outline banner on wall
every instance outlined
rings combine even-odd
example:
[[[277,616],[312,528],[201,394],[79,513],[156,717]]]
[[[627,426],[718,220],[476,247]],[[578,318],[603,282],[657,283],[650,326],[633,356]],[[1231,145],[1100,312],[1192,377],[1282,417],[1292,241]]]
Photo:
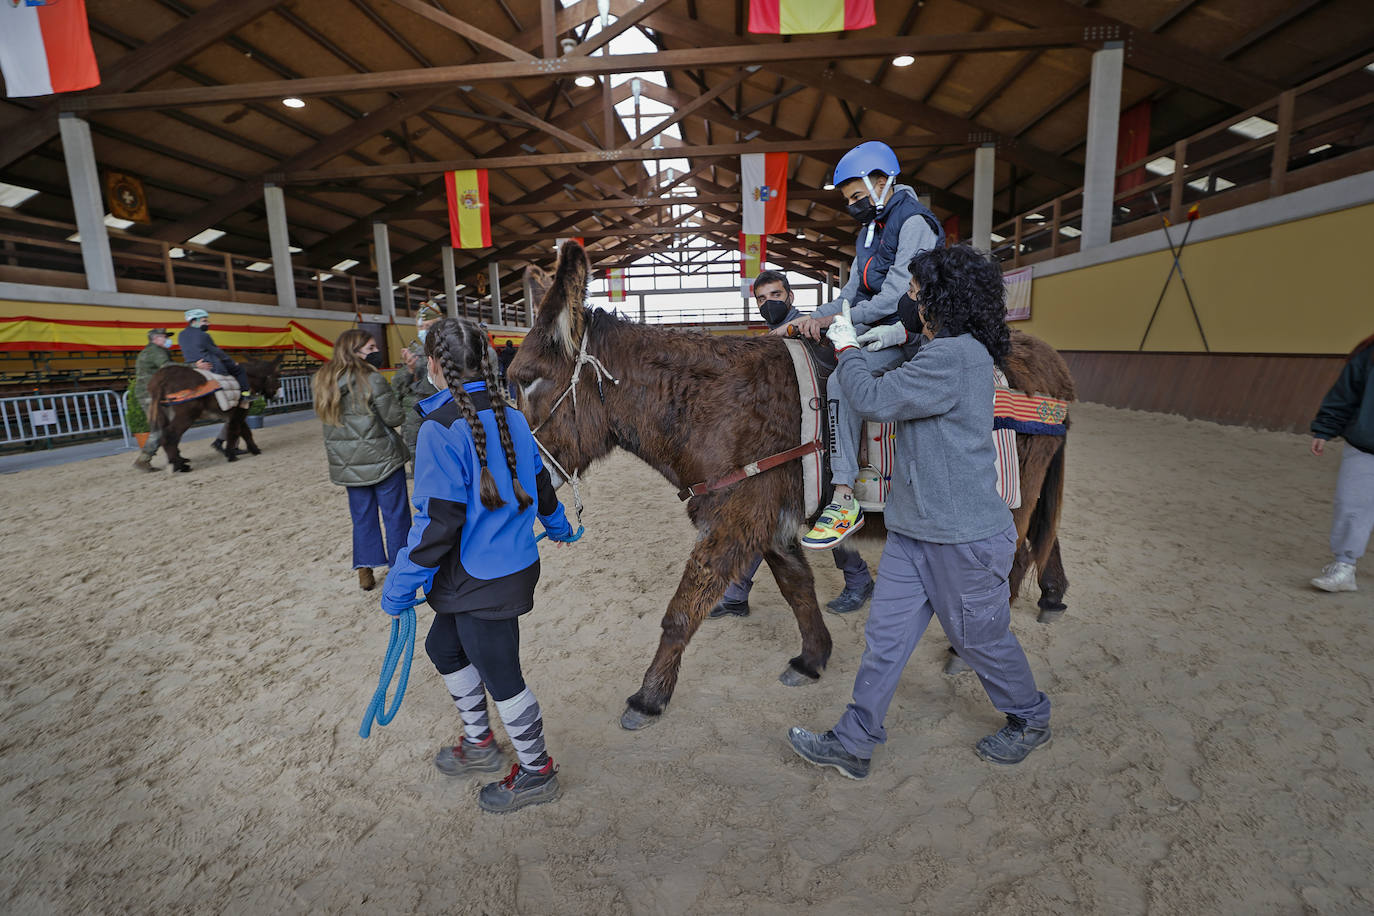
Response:
[[[741,265],[741,294],[746,299],[751,297],[753,283],[763,269],[763,265],[766,260],[766,237],[762,235],[740,233]]]
[[[445,185],[452,246],[456,248],[471,249],[492,247],[487,169],[471,169],[447,172],[445,176]]]
[[[1152,102],[1147,99],[1120,113],[1117,152],[1117,171],[1134,162],[1141,160],[1150,152],[1149,143],[1151,126]],[[1146,169],[1143,165],[1117,178],[1116,190],[1120,192],[1144,184],[1148,178]]]
[[[29,316],[0,318],[0,351],[138,351],[148,343],[147,333],[150,328],[174,325],[119,321],[49,319]],[[224,323],[222,319],[214,323],[213,334],[216,344],[224,349],[301,349],[322,360],[332,357],[333,345],[327,339],[294,321],[272,325]],[[173,330],[174,340],[179,331]]]
[[[742,231],[748,235],[781,234],[787,232],[787,207],[788,153],[741,154]]]
[[[1031,313],[1032,267],[1028,266],[1005,272],[1003,277],[1006,290],[1007,322],[1029,320]]]
[[[625,302],[625,279],[624,268],[609,268],[607,272],[607,285],[609,302]]]
[[[105,182],[108,208],[111,215],[117,218],[145,224],[151,222],[146,196],[141,180],[134,176],[108,170],[105,174]]]

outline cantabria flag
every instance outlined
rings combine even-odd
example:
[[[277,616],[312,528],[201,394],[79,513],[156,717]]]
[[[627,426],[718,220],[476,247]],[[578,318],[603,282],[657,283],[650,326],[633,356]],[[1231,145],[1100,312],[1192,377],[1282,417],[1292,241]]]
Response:
[[[485,169],[453,171],[446,173],[446,193],[452,244],[455,248],[473,249],[492,247],[487,173]]]
[[[787,229],[786,193],[788,170],[788,153],[783,153],[741,154],[742,232],[754,235],[786,233]]]
[[[0,0],[0,70],[3,74],[7,96],[11,98],[38,96],[84,89],[99,85],[100,78],[90,38],[84,0]]]
[[[776,34],[798,34],[834,32],[866,28],[876,24],[873,0],[750,0],[750,32]]]

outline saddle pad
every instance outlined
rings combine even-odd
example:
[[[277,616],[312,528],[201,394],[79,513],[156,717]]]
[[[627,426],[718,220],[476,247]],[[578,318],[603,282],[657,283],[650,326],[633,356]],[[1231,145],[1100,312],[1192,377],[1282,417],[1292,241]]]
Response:
[[[237,379],[232,376],[216,374],[208,370],[197,369],[197,371],[207,379],[207,383],[213,381],[219,386],[219,390],[214,392],[220,409],[227,412],[238,405],[242,393]]]
[[[172,405],[200,398],[213,393],[217,393],[220,389],[219,383],[215,381],[206,381],[195,388],[176,391],[168,393],[163,399],[162,403],[166,405]]]
[[[883,511],[891,486],[891,480],[895,464],[895,441],[894,424],[889,422],[865,421],[862,428],[863,440],[860,444],[859,464],[860,468],[855,479],[854,496],[865,511]]]
[[[1016,440],[1016,432],[1011,429],[998,427],[996,421],[998,397],[1009,390],[1009,383],[1004,373],[1000,369],[994,368],[994,424],[993,437],[996,454],[997,488],[999,494],[1010,509],[1020,508],[1022,500],[1019,473],[1019,459]]]
[[[1029,394],[1002,386],[995,391],[994,412],[994,429],[1011,429],[1027,435],[1065,435],[1069,402],[1045,396]]]
[[[805,444],[816,441],[821,437],[821,398],[820,383],[808,352],[803,342],[797,339],[785,339],[797,380],[800,404],[801,422],[799,444]],[[823,484],[822,475],[823,454],[819,450],[801,458],[804,481],[805,518],[812,518],[819,509]]]

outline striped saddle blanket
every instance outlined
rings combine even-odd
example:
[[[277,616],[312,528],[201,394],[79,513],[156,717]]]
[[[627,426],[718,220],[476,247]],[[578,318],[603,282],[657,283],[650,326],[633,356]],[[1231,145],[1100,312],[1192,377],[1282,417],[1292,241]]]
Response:
[[[196,369],[206,380],[196,387],[168,393],[163,400],[164,404],[171,405],[193,400],[213,394],[221,410],[228,411],[239,404],[242,394],[237,379],[232,376],[220,375],[201,369]]]

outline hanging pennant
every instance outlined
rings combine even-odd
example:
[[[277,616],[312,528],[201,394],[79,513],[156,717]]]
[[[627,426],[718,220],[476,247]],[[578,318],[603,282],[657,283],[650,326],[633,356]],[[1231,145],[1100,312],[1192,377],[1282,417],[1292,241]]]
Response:
[[[746,298],[752,297],[752,284],[762,271],[766,256],[766,237],[762,235],[740,233],[741,265],[741,294]]]
[[[873,0],[750,0],[749,32],[772,34],[804,34],[846,31],[872,27],[876,22]]]
[[[456,248],[471,249],[492,247],[487,169],[474,169],[447,172],[445,178],[445,184],[452,246]]]
[[[787,232],[787,205],[786,194],[788,170],[788,153],[747,154],[741,155],[742,231],[747,234],[781,234]]]
[[[607,272],[608,299],[612,302],[625,302],[625,276],[623,268],[610,268]]]
[[[84,0],[0,0],[0,71],[4,77],[7,96],[11,98],[39,96],[85,89],[99,85],[100,78],[90,37]]]

